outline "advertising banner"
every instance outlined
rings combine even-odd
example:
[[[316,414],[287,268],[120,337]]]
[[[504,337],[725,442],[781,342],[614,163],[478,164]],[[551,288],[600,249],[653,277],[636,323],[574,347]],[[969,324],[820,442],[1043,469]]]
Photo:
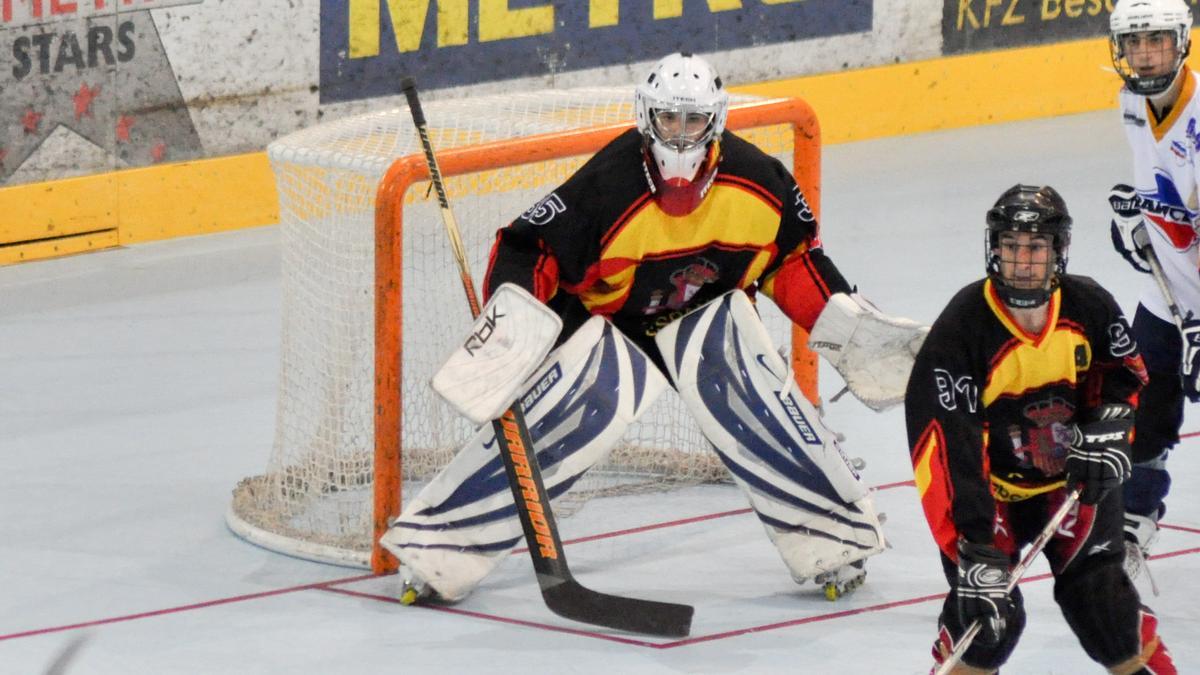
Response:
[[[401,76],[410,74],[426,90],[655,59],[673,50],[707,52],[871,31],[874,0],[559,0],[321,0],[320,94],[322,104],[397,94]]]
[[[1053,43],[1104,36],[1108,30],[1108,20],[1116,0],[944,0],[942,28],[945,54],[952,54]],[[1193,7],[1198,0],[1187,0]]]

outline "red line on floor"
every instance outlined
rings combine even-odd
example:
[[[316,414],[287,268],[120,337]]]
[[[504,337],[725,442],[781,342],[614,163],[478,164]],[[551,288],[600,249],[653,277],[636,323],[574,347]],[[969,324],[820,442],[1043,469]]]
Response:
[[[669,521],[604,533],[575,538],[562,542],[566,545],[588,542],[621,536],[646,532],[654,530],[691,524],[732,516],[751,513],[750,507],[728,511]],[[909,480],[879,485],[873,488],[878,491],[907,486],[915,486],[915,481]],[[527,547],[520,547],[513,551],[514,555],[528,552]]]
[[[507,624],[516,625],[604,640],[644,647],[661,648],[663,644],[640,639],[611,635],[590,630],[585,630],[490,614],[442,605],[427,604],[429,605],[413,605],[414,608],[472,617]],[[398,598],[338,588],[322,588],[318,590],[396,604],[400,604]]]
[[[769,630],[846,617],[929,601],[945,597],[942,593],[865,607],[821,614],[809,617],[675,641],[660,643],[476,612],[453,607],[428,605],[418,607],[504,623],[659,649],[671,648]],[[335,588],[339,586],[376,578],[379,575],[365,574],[322,582],[313,583],[132,614],[0,635],[0,642],[16,639],[150,618],[271,597],[309,590],[318,590],[378,600],[399,604],[396,598]],[[739,509],[576,539],[569,543],[589,541],[746,513],[750,509]],[[1152,555],[1150,559],[1154,560],[1200,553],[1200,547]],[[903,481],[877,486],[877,490],[914,485],[913,481]],[[1164,524],[1162,527],[1199,534],[1200,529]],[[1049,578],[1049,573],[1025,578],[1022,583]]]
[[[366,574],[332,581],[315,583],[250,594],[236,596],[180,606],[114,617],[105,618],[65,625],[31,630],[4,635],[0,635],[0,642],[7,640],[99,626],[196,610],[211,607],[282,595],[300,591],[324,588],[329,586],[356,582],[373,578],[377,575]]]

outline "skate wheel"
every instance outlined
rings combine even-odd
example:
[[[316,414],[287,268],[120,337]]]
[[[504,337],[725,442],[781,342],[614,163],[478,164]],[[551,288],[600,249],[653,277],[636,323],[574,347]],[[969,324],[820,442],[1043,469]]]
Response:
[[[407,606],[414,605],[419,600],[420,596],[416,588],[410,586],[403,589],[400,595],[399,600],[400,604]]]

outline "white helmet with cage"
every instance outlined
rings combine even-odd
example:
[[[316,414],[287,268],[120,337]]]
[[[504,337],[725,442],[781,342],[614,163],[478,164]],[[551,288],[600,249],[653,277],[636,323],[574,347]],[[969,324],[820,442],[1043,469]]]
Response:
[[[1166,91],[1175,82],[1190,48],[1190,31],[1192,24],[1192,14],[1186,0],[1118,0],[1110,16],[1110,48],[1113,65],[1133,93],[1146,96],[1152,96]],[[1165,61],[1151,57],[1144,63],[1134,63],[1135,42],[1130,36],[1141,34],[1148,39],[1153,32],[1172,38],[1173,54]]]
[[[688,53],[674,53],[659,60],[638,85],[635,92],[635,108],[637,125],[645,140],[646,162],[652,189],[664,210],[673,215],[684,215],[698,206],[715,177],[719,149],[717,142],[725,128],[729,97],[718,74],[706,60]]]

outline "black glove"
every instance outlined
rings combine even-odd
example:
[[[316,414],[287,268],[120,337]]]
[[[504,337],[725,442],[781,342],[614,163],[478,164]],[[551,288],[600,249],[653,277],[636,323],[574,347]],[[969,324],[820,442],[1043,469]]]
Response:
[[[1008,590],[1010,558],[992,545],[976,544],[960,539],[958,545],[958,584],[956,589],[959,615],[965,626],[969,626],[973,621],[979,620],[981,628],[976,641],[989,645],[996,645],[1003,639],[1010,618],[1016,609]]]
[[[1131,475],[1130,444],[1130,434],[1134,419],[1133,407],[1125,404],[1106,404],[1095,410],[1091,421],[1074,427],[1074,437],[1068,452],[1065,468],[1068,487],[1082,484],[1081,502],[1085,504],[1096,504],[1111,489],[1119,486]]]
[[[1137,235],[1139,230],[1144,231],[1145,226],[1140,208],[1136,204],[1136,190],[1129,185],[1117,184],[1110,191],[1109,201],[1114,214],[1110,227],[1110,233],[1114,248],[1139,272],[1150,273],[1151,269],[1142,252],[1139,243],[1145,242],[1145,234]]]
[[[1189,318],[1182,322],[1182,328],[1181,332],[1182,344],[1181,381],[1184,394],[1193,402],[1200,402],[1200,320]]]

